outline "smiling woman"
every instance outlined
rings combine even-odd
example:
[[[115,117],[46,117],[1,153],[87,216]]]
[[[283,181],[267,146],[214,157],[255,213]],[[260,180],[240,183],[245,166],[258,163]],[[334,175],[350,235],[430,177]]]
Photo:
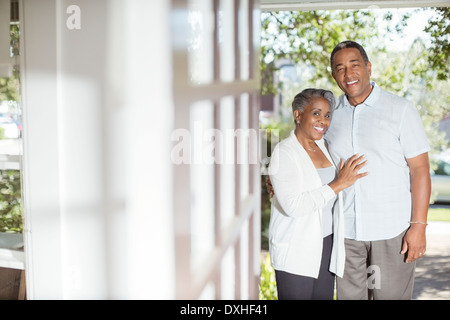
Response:
[[[275,194],[272,202],[269,232],[269,247],[272,264],[276,274],[279,299],[333,299],[334,274],[342,276],[344,263],[343,248],[343,229],[337,226],[342,226],[343,209],[341,200],[332,215],[337,197],[341,191],[350,186],[359,179],[365,177],[367,173],[359,174],[359,170],[366,165],[358,155],[353,156],[346,164],[342,162],[338,174],[322,138],[329,127],[331,115],[335,102],[331,91],[319,89],[306,89],[295,96],[292,106],[296,127],[289,136],[277,145],[273,152],[269,168],[269,172]]]

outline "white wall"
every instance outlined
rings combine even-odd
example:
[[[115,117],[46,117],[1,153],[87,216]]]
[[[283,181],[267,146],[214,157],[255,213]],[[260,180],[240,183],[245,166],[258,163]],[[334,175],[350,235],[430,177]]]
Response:
[[[126,0],[110,0],[100,1],[78,0],[74,8],[71,0],[23,0],[21,4],[21,21],[23,25],[22,55],[24,118],[24,181],[26,261],[28,298],[36,299],[170,298],[174,296],[173,270],[172,197],[172,168],[170,160],[170,134],[172,130],[173,106],[171,93],[170,30],[168,24],[170,11],[165,1]]]

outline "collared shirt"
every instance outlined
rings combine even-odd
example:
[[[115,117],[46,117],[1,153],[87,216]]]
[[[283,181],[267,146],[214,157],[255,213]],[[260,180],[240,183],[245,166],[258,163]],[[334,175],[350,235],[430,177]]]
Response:
[[[345,238],[366,241],[384,240],[393,238],[408,228],[411,217],[411,200],[409,168],[406,159],[412,158],[429,151],[430,147],[419,115],[414,105],[405,99],[389,93],[372,83],[374,87],[371,93],[365,102],[355,107],[350,105],[345,95],[340,97],[336,109],[333,114],[332,123],[325,137],[332,157],[336,164],[340,163],[340,159],[348,159],[355,154],[364,155],[368,163],[360,172],[368,171],[369,175],[359,180],[352,186],[343,191],[344,204]]]

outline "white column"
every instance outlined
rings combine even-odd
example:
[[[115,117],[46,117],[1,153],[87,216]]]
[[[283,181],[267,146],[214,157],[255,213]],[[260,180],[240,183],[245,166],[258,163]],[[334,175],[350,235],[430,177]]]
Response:
[[[126,177],[127,185],[126,194],[129,205],[127,209],[128,239],[129,282],[129,297],[135,299],[175,299],[175,284],[173,208],[173,165],[171,159],[171,135],[174,124],[174,110],[172,78],[172,60],[170,22],[170,1],[125,0],[125,19],[123,35],[124,43],[124,57],[126,61],[124,88],[124,104],[128,106],[127,111],[128,119],[126,147]]]
[[[61,215],[58,144],[58,114],[57,77],[56,22],[55,18],[56,6],[55,1],[49,0],[38,1],[26,0],[21,3],[20,11],[22,24],[22,60],[21,64],[22,74],[22,96],[24,111],[24,129],[23,133],[24,149],[23,161],[24,233],[26,259],[27,293],[27,298],[44,299],[62,299],[61,230]],[[49,18],[53,12],[53,19]]]
[[[70,1],[66,0],[23,0],[22,17],[23,25],[24,135],[24,171],[27,268],[29,297],[37,299],[174,298],[174,273],[172,211],[172,166],[170,157],[173,104],[171,95],[170,30],[168,25],[170,9],[166,1],[122,0],[95,1],[85,0]]]

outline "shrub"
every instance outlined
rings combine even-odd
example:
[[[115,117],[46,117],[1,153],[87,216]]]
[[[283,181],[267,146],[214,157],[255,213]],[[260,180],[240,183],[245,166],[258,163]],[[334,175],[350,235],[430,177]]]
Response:
[[[275,275],[274,269],[272,267],[270,261],[270,255],[267,253],[266,257],[261,259],[261,272],[260,281],[259,300],[278,300],[276,284]]]
[[[21,197],[21,182],[20,171],[16,170],[0,170],[0,232],[22,233],[23,229],[23,213]]]

